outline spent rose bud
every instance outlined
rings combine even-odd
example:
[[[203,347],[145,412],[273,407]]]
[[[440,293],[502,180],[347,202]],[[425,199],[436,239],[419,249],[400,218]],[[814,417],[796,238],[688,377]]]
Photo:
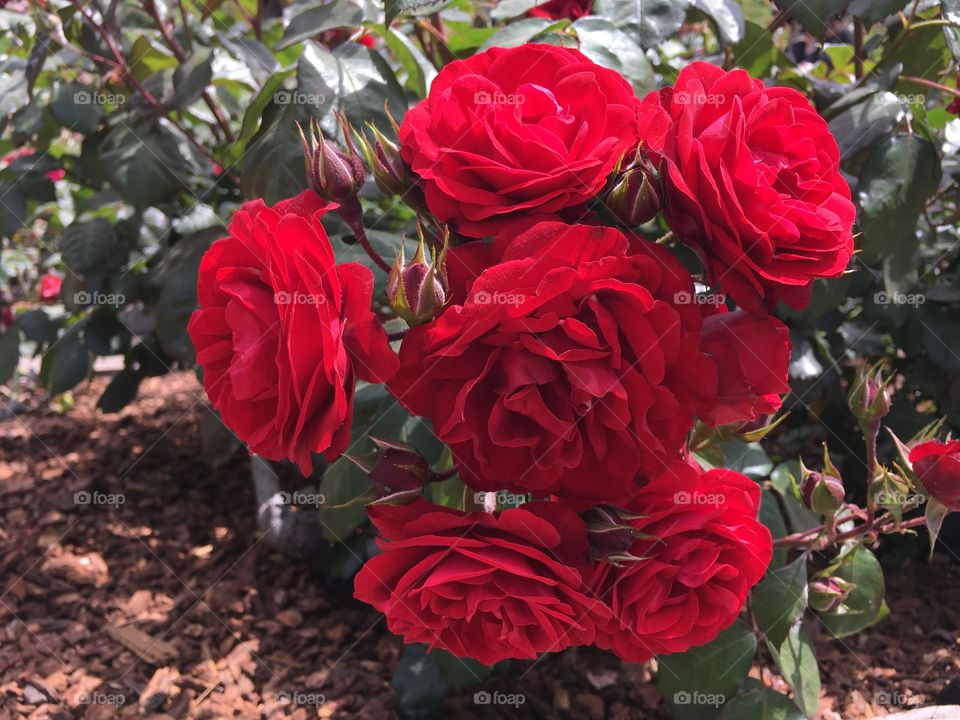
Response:
[[[950,510],[956,511],[960,510],[960,440],[945,441],[929,440],[913,447],[908,457],[914,472],[928,494]]]
[[[422,495],[424,486],[436,479],[426,458],[413,446],[403,442],[386,439],[370,437],[376,449],[372,452],[358,457],[346,456],[365,472],[372,481],[378,498],[373,504],[394,504],[412,501]]]
[[[891,404],[892,390],[889,386],[892,376],[883,378],[882,366],[879,364],[872,367],[863,366],[858,371],[848,397],[849,407],[860,423],[861,427],[868,428],[889,413]]]
[[[298,123],[298,128],[304,151],[305,166],[309,187],[323,199],[329,202],[344,203],[356,197],[365,179],[365,171],[363,163],[355,149],[351,137],[352,130],[343,116],[337,115],[338,120],[342,126],[347,147],[347,152],[342,151],[324,137],[318,123],[311,118],[309,129],[309,142]]]
[[[638,149],[634,158],[616,177],[612,187],[604,201],[608,209],[627,226],[634,227],[652,220],[662,207],[664,195],[662,183],[658,172],[648,158]]]
[[[811,471],[801,462],[801,484],[800,489],[804,504],[810,509],[823,515],[832,515],[843,506],[845,499],[845,490],[842,480],[827,456],[824,473]]]
[[[426,261],[425,240],[422,228],[418,223],[419,242],[416,255],[410,262],[406,263],[402,244],[389,276],[387,287],[387,296],[391,307],[396,314],[412,326],[432,320],[443,307],[447,299],[447,290],[444,263],[449,241],[449,233],[445,234],[443,248],[438,252],[434,250],[432,262]]]
[[[617,565],[641,559],[628,552],[636,540],[645,537],[630,524],[631,520],[640,518],[640,516],[609,505],[598,505],[582,512],[581,516],[587,526],[587,536],[593,558]]]
[[[839,577],[831,576],[813,580],[808,586],[808,601],[811,608],[820,612],[828,612],[837,608],[845,601],[856,585]]]

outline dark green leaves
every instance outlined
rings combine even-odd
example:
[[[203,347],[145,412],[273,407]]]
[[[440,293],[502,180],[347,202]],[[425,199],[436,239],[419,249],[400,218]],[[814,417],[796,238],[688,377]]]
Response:
[[[608,18],[614,25],[637,38],[643,47],[650,48],[659,44],[675,33],[684,22],[689,4],[687,0],[595,0],[592,13]]]
[[[806,556],[802,555],[792,562],[782,567],[770,570],[763,579],[752,591],[752,611],[758,627],[772,646],[779,647],[787,636],[790,630],[801,618],[807,606],[807,585]]]
[[[641,97],[656,87],[653,69],[635,38],[616,27],[607,19],[595,17],[586,17],[578,20],[571,26],[576,32],[580,42],[580,50],[596,63],[612,69],[624,75],[632,84],[637,95]]]
[[[676,720],[693,720],[715,718],[720,706],[735,695],[739,685],[751,666],[756,649],[756,638],[750,629],[738,620],[711,642],[683,653],[660,656],[656,682],[657,688],[669,705]]]
[[[829,573],[856,585],[839,610],[828,613],[822,613],[820,617],[826,627],[834,637],[842,638],[855,633],[879,621],[888,614],[884,600],[884,582],[882,568],[873,553],[865,547],[858,545],[844,552]]]
[[[902,135],[889,138],[873,151],[862,168],[858,188],[858,196],[861,209],[860,226],[863,232],[861,244],[866,262],[872,262],[892,253],[908,260],[919,243],[916,233],[917,220],[927,200],[936,192],[942,173],[937,149],[929,142],[914,135]]]
[[[93,220],[71,224],[64,232],[61,244],[61,251],[64,262],[70,270],[80,275],[84,275],[105,270],[117,265],[119,250],[115,231],[108,221],[102,218],[97,218]]]

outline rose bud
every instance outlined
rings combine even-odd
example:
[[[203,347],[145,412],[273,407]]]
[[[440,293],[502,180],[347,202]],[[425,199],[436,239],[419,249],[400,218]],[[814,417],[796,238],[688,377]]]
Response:
[[[856,585],[838,577],[832,576],[813,580],[808,586],[808,600],[810,607],[816,611],[823,612],[834,610],[840,606],[856,586]]]
[[[447,293],[444,263],[450,235],[445,236],[443,248],[439,252],[433,251],[433,262],[427,262],[425,251],[425,242],[422,229],[418,224],[419,242],[416,254],[411,263],[405,263],[403,246],[402,244],[388,279],[387,296],[391,307],[396,314],[412,326],[432,320],[446,303]]]
[[[401,157],[400,148],[390,140],[372,123],[367,123],[374,136],[373,145],[362,133],[357,135],[364,156],[372,171],[377,187],[387,196],[401,196],[407,204],[416,207],[422,206],[422,195],[408,167]]]
[[[909,455],[909,461],[916,475],[929,495],[951,511],[960,510],[960,440],[953,440],[945,443],[937,440],[929,440],[913,447]]]
[[[581,516],[587,526],[587,537],[593,558],[599,560],[606,561],[616,566],[620,566],[625,562],[635,561],[641,559],[628,552],[638,539],[645,537],[630,524],[631,520],[640,518],[641,516],[607,505],[598,505],[582,512]]]
[[[329,202],[344,203],[355,198],[365,179],[364,166],[352,143],[350,127],[344,118],[338,114],[338,119],[343,128],[347,146],[347,153],[343,152],[324,137],[318,123],[311,118],[309,127],[310,139],[309,143],[298,123],[298,128],[304,151],[305,165],[309,187],[323,199]]]
[[[882,368],[879,364],[871,368],[861,367],[851,388],[848,398],[849,407],[862,426],[868,428],[873,425],[889,412],[891,403],[892,389],[888,386],[893,376],[883,379]]]
[[[805,467],[801,460],[801,494],[805,505],[812,510],[823,515],[832,515],[843,506],[845,498],[845,488],[835,468],[830,464],[823,473],[811,471]]]
[[[373,483],[378,499],[371,504],[393,504],[410,501],[422,495],[424,486],[436,478],[426,458],[413,446],[402,442],[372,437],[376,450],[360,457],[346,456],[367,474]]]
[[[635,158],[621,173],[616,179],[604,202],[608,209],[627,226],[634,227],[652,220],[662,207],[664,193],[659,175],[645,155],[638,148]]]

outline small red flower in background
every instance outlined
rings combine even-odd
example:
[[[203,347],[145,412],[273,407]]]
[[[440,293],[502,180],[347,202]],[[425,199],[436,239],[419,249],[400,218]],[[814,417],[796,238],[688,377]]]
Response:
[[[583,205],[600,191],[621,155],[638,144],[637,100],[629,83],[617,73],[593,62],[576,50],[541,44],[529,44],[509,49],[495,48],[445,66],[433,81],[428,97],[407,113],[400,128],[402,158],[422,180],[427,206],[436,217],[468,237],[484,237],[497,233],[518,218],[543,219],[569,209],[575,222],[584,214]]]
[[[629,662],[644,662],[654,655],[678,652],[709,642],[735,621],[751,587],[762,578],[773,554],[770,531],[757,519],[762,491],[756,482],[734,471],[720,469],[705,472],[695,465],[678,461],[659,477],[648,483],[632,501],[631,508],[642,516],[631,523],[638,532],[649,537],[636,540],[629,552],[639,559],[617,567],[605,562],[598,565],[594,579],[595,594],[606,601],[613,612],[610,624],[599,631],[597,644]]]
[[[0,309],[0,335],[15,323],[15,318],[12,307],[7,306]]]
[[[576,513],[558,503],[538,502],[496,513],[463,512],[419,500],[407,506],[378,506],[367,508],[372,522],[381,535],[380,551],[363,566],[355,578],[355,596],[386,614],[388,628],[409,643],[423,642],[490,665],[507,658],[534,659],[540,652],[553,652],[594,641],[597,627],[610,622],[609,608],[591,594],[587,584],[590,574],[585,523]]]
[[[62,280],[58,275],[48,272],[41,277],[39,283],[39,299],[46,301],[54,301],[58,299],[60,295],[62,284]]]
[[[695,62],[681,70],[674,87],[649,94],[641,104],[640,116],[645,149],[664,160],[668,199],[664,214],[672,230],[703,257],[711,279],[744,308],[753,311],[774,307],[780,299],[798,310],[807,306],[814,278],[841,276],[853,253],[852,225],[856,213],[848,184],[839,171],[840,153],[826,122],[799,91],[784,87],[768,88],[741,69],[729,72],[708,63]]]
[[[960,440],[954,440],[946,443],[936,440],[931,440],[918,445],[911,450],[909,460],[924,487],[930,495],[951,510],[960,511]]]
[[[260,200],[249,202],[236,212],[229,227],[230,235],[212,244],[200,264],[198,287],[199,307],[187,326],[204,372],[204,388],[225,422],[254,452],[274,461],[285,458],[295,461],[304,475],[311,474],[311,452],[324,452],[329,460],[346,450],[351,430],[355,378],[382,383],[392,376],[398,363],[380,323],[371,311],[373,280],[371,271],[358,263],[338,264],[319,217],[336,206],[323,204],[311,190],[269,208]]]
[[[549,0],[535,6],[526,14],[531,17],[541,17],[559,20],[565,18],[575,20],[585,15],[589,15],[592,9],[592,0]]]

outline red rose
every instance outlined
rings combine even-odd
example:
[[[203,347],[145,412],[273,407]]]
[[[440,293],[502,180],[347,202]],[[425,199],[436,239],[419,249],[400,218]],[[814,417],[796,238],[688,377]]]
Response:
[[[48,272],[41,277],[39,283],[39,299],[53,302],[59,298],[62,286],[62,278],[52,273]]]
[[[545,217],[570,208],[579,209],[601,190],[619,158],[638,143],[637,100],[629,83],[615,72],[597,65],[576,50],[544,44],[529,44],[510,49],[494,48],[443,68],[434,80],[427,98],[407,113],[400,129],[402,158],[422,180],[427,204],[435,216],[469,238],[493,235],[519,217]]]
[[[668,199],[664,214],[672,230],[701,254],[710,275],[740,306],[752,310],[775,306],[779,299],[800,310],[808,304],[813,278],[838,276],[844,271],[853,252],[852,225],[856,214],[847,183],[839,172],[839,149],[825,122],[801,93],[786,87],[766,88],[742,70],[729,71],[698,61],[681,70],[674,88],[647,95],[641,105],[641,126],[647,149],[665,160]]]
[[[910,452],[909,461],[929,495],[951,510],[960,510],[960,440],[954,440],[946,443],[935,440],[930,440],[914,447]]]
[[[338,264],[319,217],[337,206],[324,204],[309,190],[270,209],[260,200],[249,202],[237,211],[229,227],[229,236],[214,243],[201,260],[198,285],[199,310],[195,311],[187,327],[204,370],[204,385],[211,402],[219,411],[225,423],[256,453],[275,461],[286,457],[296,462],[305,476],[311,472],[311,452],[324,452],[332,460],[347,448],[351,427],[355,377],[374,382],[386,382],[399,364],[383,330],[370,308],[373,284],[372,272],[358,263]]]
[[[575,20],[585,15],[589,15],[592,9],[592,0],[549,0],[535,6],[527,12],[527,16],[548,18],[557,20],[567,18]]]
[[[605,562],[597,565],[594,580],[597,595],[611,607],[612,619],[608,626],[599,630],[597,644],[629,662],[642,662],[657,654],[680,652],[708,642],[733,623],[744,604],[749,590],[763,576],[772,556],[771,533],[757,519],[761,496],[760,485],[731,470],[712,470],[707,472],[679,460],[665,473],[648,484],[633,501],[632,508],[645,516],[631,522],[636,529],[649,538],[636,540],[629,553],[642,559],[617,567]]]
[[[379,542],[382,552],[369,560],[355,577],[355,596],[385,613],[390,631],[403,636],[407,643],[424,642],[489,665],[507,658],[532,659],[540,653],[594,642],[597,625],[609,623],[609,612],[602,602],[590,596],[584,581],[589,577],[588,550],[585,525],[576,513],[558,504],[538,502],[492,514],[479,512],[466,513],[420,500],[409,505],[368,507],[370,518],[384,539]]]
[[[717,366],[718,389],[717,406],[700,415],[702,419],[712,426],[755,420],[778,410],[782,403],[782,396],[790,391],[787,379],[791,350],[789,331],[783,323],[773,317],[736,311],[712,314],[705,318],[701,334],[701,350],[711,357]]]
[[[696,305],[675,303],[676,296],[693,290],[690,276],[665,248],[638,240],[632,247],[625,236],[613,228],[543,222],[518,235],[508,229],[494,241],[493,252],[501,261],[483,271],[470,287],[463,305],[451,305],[433,322],[410,329],[401,348],[401,369],[388,387],[413,414],[429,416],[439,437],[452,448],[465,482],[476,489],[557,494],[586,501],[613,502],[634,493],[636,474],[656,472],[678,455],[697,410],[711,406],[716,396],[715,365],[698,350],[702,317]]]

